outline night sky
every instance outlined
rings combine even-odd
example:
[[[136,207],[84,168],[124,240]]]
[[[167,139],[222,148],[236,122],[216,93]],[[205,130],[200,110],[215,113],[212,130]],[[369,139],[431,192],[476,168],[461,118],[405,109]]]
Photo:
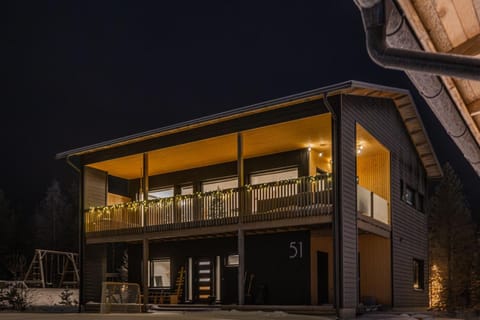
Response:
[[[450,161],[462,179],[473,210],[480,214],[480,205],[477,194],[480,189],[480,179],[463,159],[462,155],[449,139],[404,73],[382,69],[370,61],[365,49],[363,28],[359,12],[352,1],[311,1],[3,1],[0,15],[3,35],[2,72],[5,83],[1,97],[1,154],[0,187],[19,210],[32,212],[54,177],[67,185],[75,176],[63,161],[54,160],[55,154],[59,152],[275,98],[347,80],[357,80],[410,89],[413,94],[440,161]]]

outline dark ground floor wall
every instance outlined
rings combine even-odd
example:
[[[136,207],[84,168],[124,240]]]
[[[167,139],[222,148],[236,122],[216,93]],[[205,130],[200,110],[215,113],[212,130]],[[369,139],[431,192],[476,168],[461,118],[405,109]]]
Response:
[[[321,229],[286,232],[245,234],[245,304],[294,305],[318,305],[334,303],[334,284],[333,245],[330,228],[326,227]],[[151,241],[149,245],[150,261],[160,259],[168,258],[170,262],[170,282],[174,290],[178,271],[183,267],[186,272],[181,302],[238,304],[238,265],[229,263],[229,258],[238,253],[238,239],[234,235],[221,237],[186,240],[164,241]],[[356,301],[361,302],[364,296],[374,296],[380,304],[387,306],[427,306],[428,288],[421,290],[413,290],[413,271],[412,260],[416,256],[400,251],[392,252],[391,240],[363,232],[358,237],[358,247],[359,269],[355,279],[360,283]],[[128,282],[142,284],[142,243],[123,244],[110,244],[90,245],[86,246],[86,260],[84,273],[85,301],[100,301],[101,291],[101,282],[105,280],[105,273],[116,272],[126,247],[128,254]],[[208,285],[208,300],[201,291],[200,263],[206,263],[211,276]],[[420,298],[426,303],[404,303],[405,297],[401,289],[393,285],[393,278],[397,283],[402,282],[413,300]],[[399,268],[405,268],[404,272],[395,274]],[[154,292],[161,289],[151,287],[150,291]]]

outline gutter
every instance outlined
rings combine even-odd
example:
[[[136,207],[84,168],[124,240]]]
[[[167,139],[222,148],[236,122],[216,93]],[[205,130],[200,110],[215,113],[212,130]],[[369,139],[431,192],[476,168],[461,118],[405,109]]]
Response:
[[[386,19],[386,11],[385,0],[354,0],[361,11],[366,35],[367,50],[372,60],[378,64],[386,68],[401,70],[409,70],[434,74],[468,79],[473,80],[480,80],[480,59],[461,55],[437,53],[433,53],[417,50],[402,49],[398,47],[391,47],[387,44]]]
[[[480,147],[458,110],[456,104],[449,94],[448,90],[440,79],[439,75],[458,77],[474,80],[480,80],[480,59],[457,55],[423,52],[418,40],[401,12],[391,0],[354,0],[361,13],[365,29],[367,49],[371,59],[382,67],[401,70],[405,71],[446,131],[449,136],[456,144],[466,159],[480,177]]]

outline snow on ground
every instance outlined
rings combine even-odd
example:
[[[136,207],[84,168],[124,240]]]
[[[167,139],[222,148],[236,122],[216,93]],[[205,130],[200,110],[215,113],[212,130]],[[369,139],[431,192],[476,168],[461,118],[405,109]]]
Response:
[[[32,307],[46,306],[54,306],[61,305],[60,302],[62,301],[61,294],[65,289],[59,288],[61,289],[53,288],[29,288],[29,293],[30,303]],[[78,289],[70,289],[68,290],[74,294],[71,297],[72,300],[78,301]]]

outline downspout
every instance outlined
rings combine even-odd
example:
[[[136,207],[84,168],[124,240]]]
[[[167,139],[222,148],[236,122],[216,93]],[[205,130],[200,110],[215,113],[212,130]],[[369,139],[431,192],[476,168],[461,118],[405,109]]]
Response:
[[[83,210],[83,181],[82,170],[73,163],[70,159],[71,155],[67,155],[66,160],[67,164],[75,170],[78,174],[79,179],[78,184],[78,232],[79,259],[79,271],[80,275],[79,284],[79,294],[78,313],[82,312],[82,308],[84,305],[84,295],[83,276],[84,246],[84,233]]]
[[[389,1],[387,7],[384,0],[354,0],[361,12],[366,35],[367,49],[372,60],[381,66],[388,68],[404,70],[414,84],[446,131],[461,151],[466,159],[480,177],[480,146],[466,125],[447,89],[441,80],[437,75],[460,77],[473,80],[480,80],[480,59],[456,55],[424,52],[408,24],[399,9]],[[398,47],[403,49],[389,47],[388,44]]]
[[[338,139],[338,126],[336,113],[328,100],[328,94],[326,91],[323,95],[323,102],[327,109],[331,113],[332,121],[332,155],[333,167],[332,165],[333,173],[333,203],[334,210],[332,222],[332,230],[334,261],[333,260],[334,265],[333,269],[334,275],[334,301],[336,316],[338,320],[340,317],[340,280],[341,274],[339,269],[341,265],[340,261],[341,257],[339,252],[340,246],[340,225],[339,221],[340,217],[339,204],[339,174],[338,170],[339,166],[338,164],[339,160],[337,143]]]

